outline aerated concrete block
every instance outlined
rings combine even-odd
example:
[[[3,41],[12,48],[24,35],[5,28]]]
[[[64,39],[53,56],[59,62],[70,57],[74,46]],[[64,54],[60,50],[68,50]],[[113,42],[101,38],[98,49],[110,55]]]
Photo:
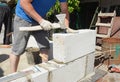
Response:
[[[94,74],[95,70],[94,72],[94,64],[95,56],[95,52],[93,52],[88,54],[87,53],[87,57],[86,62],[87,62],[86,67],[86,76],[91,75],[89,74]]]
[[[48,71],[41,67],[41,68],[35,65],[36,66],[30,67],[19,72],[14,73],[3,77],[1,79],[0,77],[0,82],[48,82]]]
[[[37,65],[37,68],[39,72],[38,72],[31,74],[31,82],[48,82],[48,74],[49,74],[48,70],[44,69],[45,68],[39,67]]]
[[[64,64],[60,64],[53,61],[52,60],[48,62],[48,63],[43,65],[45,68],[46,66],[49,71],[49,75],[48,79],[49,77],[49,82],[76,82],[85,76],[86,64],[86,56],[84,57],[82,57],[78,59],[68,63]]]
[[[20,80],[24,81],[22,82],[27,82],[26,78],[23,78],[21,77],[27,76],[25,75],[29,74],[29,72],[16,72],[2,77],[0,78],[0,82],[17,82],[13,80],[15,80],[21,78]],[[21,81],[17,81],[19,82]]]
[[[25,77],[22,77],[15,80],[9,82],[28,82],[29,79]]]
[[[67,34],[63,33],[65,34],[61,33],[57,33],[53,34],[53,58],[58,61],[61,62],[62,62],[66,63],[74,60],[87,54],[95,51],[95,47],[96,35],[96,31],[94,30],[79,30],[79,33],[65,33]]]

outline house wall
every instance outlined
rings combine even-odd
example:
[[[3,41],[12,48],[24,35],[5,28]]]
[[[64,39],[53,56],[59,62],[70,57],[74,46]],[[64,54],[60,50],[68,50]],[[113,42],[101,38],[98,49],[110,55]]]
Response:
[[[115,33],[112,37],[120,38],[120,17],[118,16],[119,17],[115,17],[114,23],[113,26],[112,33]],[[116,34],[115,31],[117,30],[119,29],[119,30]]]
[[[81,3],[92,2],[100,2],[102,6],[115,5],[120,5],[120,0],[80,0]]]

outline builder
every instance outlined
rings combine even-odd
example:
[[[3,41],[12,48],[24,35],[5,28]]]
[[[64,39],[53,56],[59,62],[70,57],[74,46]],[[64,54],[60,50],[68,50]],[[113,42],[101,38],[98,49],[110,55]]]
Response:
[[[42,0],[18,0],[18,2],[16,8],[16,13],[15,13],[16,15],[14,19],[14,32],[13,34],[14,38],[12,52],[10,55],[11,71],[13,72],[17,71],[17,67],[19,62],[20,56],[22,54],[23,54],[27,44],[27,42],[29,38],[30,34],[32,34],[35,38],[40,49],[40,55],[42,59],[42,62],[47,62],[48,60],[48,56],[49,42],[47,36],[48,36],[47,34],[47,30],[50,30],[52,27],[51,22],[48,22],[50,21],[44,19],[46,14],[53,5],[55,4],[56,0],[49,0],[51,1],[47,0],[48,1]],[[75,32],[75,31],[69,28],[69,16],[68,11],[67,4],[66,0],[58,0],[60,1],[61,13],[65,13],[66,14],[65,23],[65,28],[67,28],[67,32]],[[40,31],[28,32],[21,32],[19,31],[19,27],[27,27],[34,26],[36,25],[41,25],[39,26],[43,28],[44,29]]]

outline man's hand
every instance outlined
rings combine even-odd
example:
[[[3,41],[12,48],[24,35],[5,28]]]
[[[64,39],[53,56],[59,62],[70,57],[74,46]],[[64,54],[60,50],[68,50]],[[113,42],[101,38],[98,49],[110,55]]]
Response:
[[[46,20],[42,19],[42,22],[39,22],[39,23],[42,29],[43,28],[45,30],[51,30],[52,28],[52,23]]]

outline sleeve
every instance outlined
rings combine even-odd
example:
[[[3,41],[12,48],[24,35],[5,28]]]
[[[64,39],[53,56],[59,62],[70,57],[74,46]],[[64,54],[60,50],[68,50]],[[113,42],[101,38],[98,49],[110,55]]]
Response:
[[[67,0],[58,0],[61,2],[67,2]]]

